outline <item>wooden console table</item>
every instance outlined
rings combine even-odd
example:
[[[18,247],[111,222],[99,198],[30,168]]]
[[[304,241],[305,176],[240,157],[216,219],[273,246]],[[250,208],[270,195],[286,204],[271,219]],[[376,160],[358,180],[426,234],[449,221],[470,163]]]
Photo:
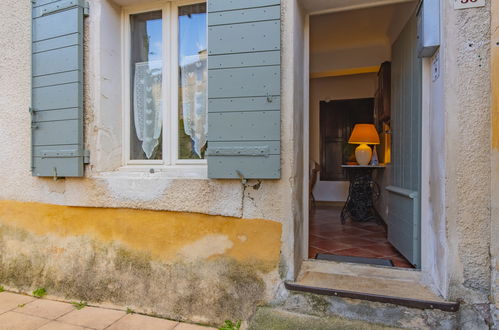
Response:
[[[341,165],[347,172],[347,177],[350,182],[348,197],[346,202],[341,212],[341,221],[343,225],[348,217],[355,221],[364,222],[374,220],[379,221],[377,214],[374,208],[375,199],[377,199],[379,195],[379,188],[376,182],[372,178],[372,172],[377,169],[384,169],[386,165],[378,165],[374,166],[368,165]]]

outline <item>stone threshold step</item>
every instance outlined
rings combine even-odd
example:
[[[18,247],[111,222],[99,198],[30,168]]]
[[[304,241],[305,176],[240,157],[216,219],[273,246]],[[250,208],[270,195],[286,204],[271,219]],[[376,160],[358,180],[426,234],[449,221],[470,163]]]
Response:
[[[436,295],[423,285],[416,282],[408,281],[401,281],[390,279],[386,279],[338,274],[331,274],[315,272],[306,272],[299,276],[298,282],[285,282],[286,289],[293,291],[307,292],[315,294],[363,300],[375,302],[386,303],[421,309],[436,309],[449,312],[455,312],[459,310],[459,303],[447,301]]]

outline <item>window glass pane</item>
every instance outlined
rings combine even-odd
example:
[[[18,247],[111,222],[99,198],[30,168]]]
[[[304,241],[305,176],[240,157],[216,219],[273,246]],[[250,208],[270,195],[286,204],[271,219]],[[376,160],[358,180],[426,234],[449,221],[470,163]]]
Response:
[[[162,159],[162,47],[162,11],[156,11],[147,13],[135,14],[130,16],[131,32],[131,60],[130,77],[131,83],[130,94],[131,98],[130,137],[130,160]]]
[[[178,47],[179,51],[178,57],[179,65],[179,92],[178,155],[178,159],[203,159],[205,155],[208,125],[207,127],[207,46],[206,13],[206,3],[179,7],[178,29],[179,33]]]

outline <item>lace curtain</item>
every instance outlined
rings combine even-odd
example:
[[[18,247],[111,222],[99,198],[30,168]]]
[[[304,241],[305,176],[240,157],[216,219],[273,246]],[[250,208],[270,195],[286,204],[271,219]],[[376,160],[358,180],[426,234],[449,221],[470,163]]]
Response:
[[[135,64],[134,87],[134,105],[134,121],[137,139],[142,143],[142,148],[148,160],[152,157],[155,150],[158,146],[162,128],[161,90],[161,83],[162,79],[161,70],[161,61],[153,62],[140,62]]]
[[[181,76],[182,94],[181,110],[182,110],[184,130],[186,134],[190,136],[193,144],[193,151],[197,154],[199,158],[202,158],[202,150],[207,141],[208,126],[207,123],[207,63],[206,54],[201,54],[199,60],[182,67],[180,72]]]

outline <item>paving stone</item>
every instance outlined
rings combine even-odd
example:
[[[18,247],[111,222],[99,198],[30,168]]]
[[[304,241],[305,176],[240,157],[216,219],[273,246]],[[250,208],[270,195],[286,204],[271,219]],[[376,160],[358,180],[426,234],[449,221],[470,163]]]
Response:
[[[14,311],[30,315],[48,319],[52,320],[56,319],[61,316],[74,310],[73,306],[69,304],[61,302],[43,299],[38,299],[31,302],[22,307],[17,307]]]
[[[46,319],[19,313],[10,311],[0,315],[0,330],[34,330],[39,328],[50,321]]]
[[[109,326],[115,322],[122,317],[126,315],[124,311],[120,311],[91,307],[86,307],[80,310],[75,310],[59,318],[58,321],[75,325],[97,329],[103,329]]]
[[[64,323],[57,321],[50,321],[50,322],[38,329],[36,330],[85,330],[85,328],[78,326],[73,325]]]
[[[124,317],[110,327],[106,329],[113,330],[166,330],[177,329],[178,322],[157,318],[142,315],[134,314],[129,314]]]
[[[180,323],[173,329],[176,330],[209,330],[211,329],[216,330],[215,328],[207,327],[193,324],[185,323]]]
[[[0,314],[14,309],[18,307],[19,305],[26,304],[36,299],[32,297],[19,294],[16,294],[8,292],[1,292],[0,295]]]

